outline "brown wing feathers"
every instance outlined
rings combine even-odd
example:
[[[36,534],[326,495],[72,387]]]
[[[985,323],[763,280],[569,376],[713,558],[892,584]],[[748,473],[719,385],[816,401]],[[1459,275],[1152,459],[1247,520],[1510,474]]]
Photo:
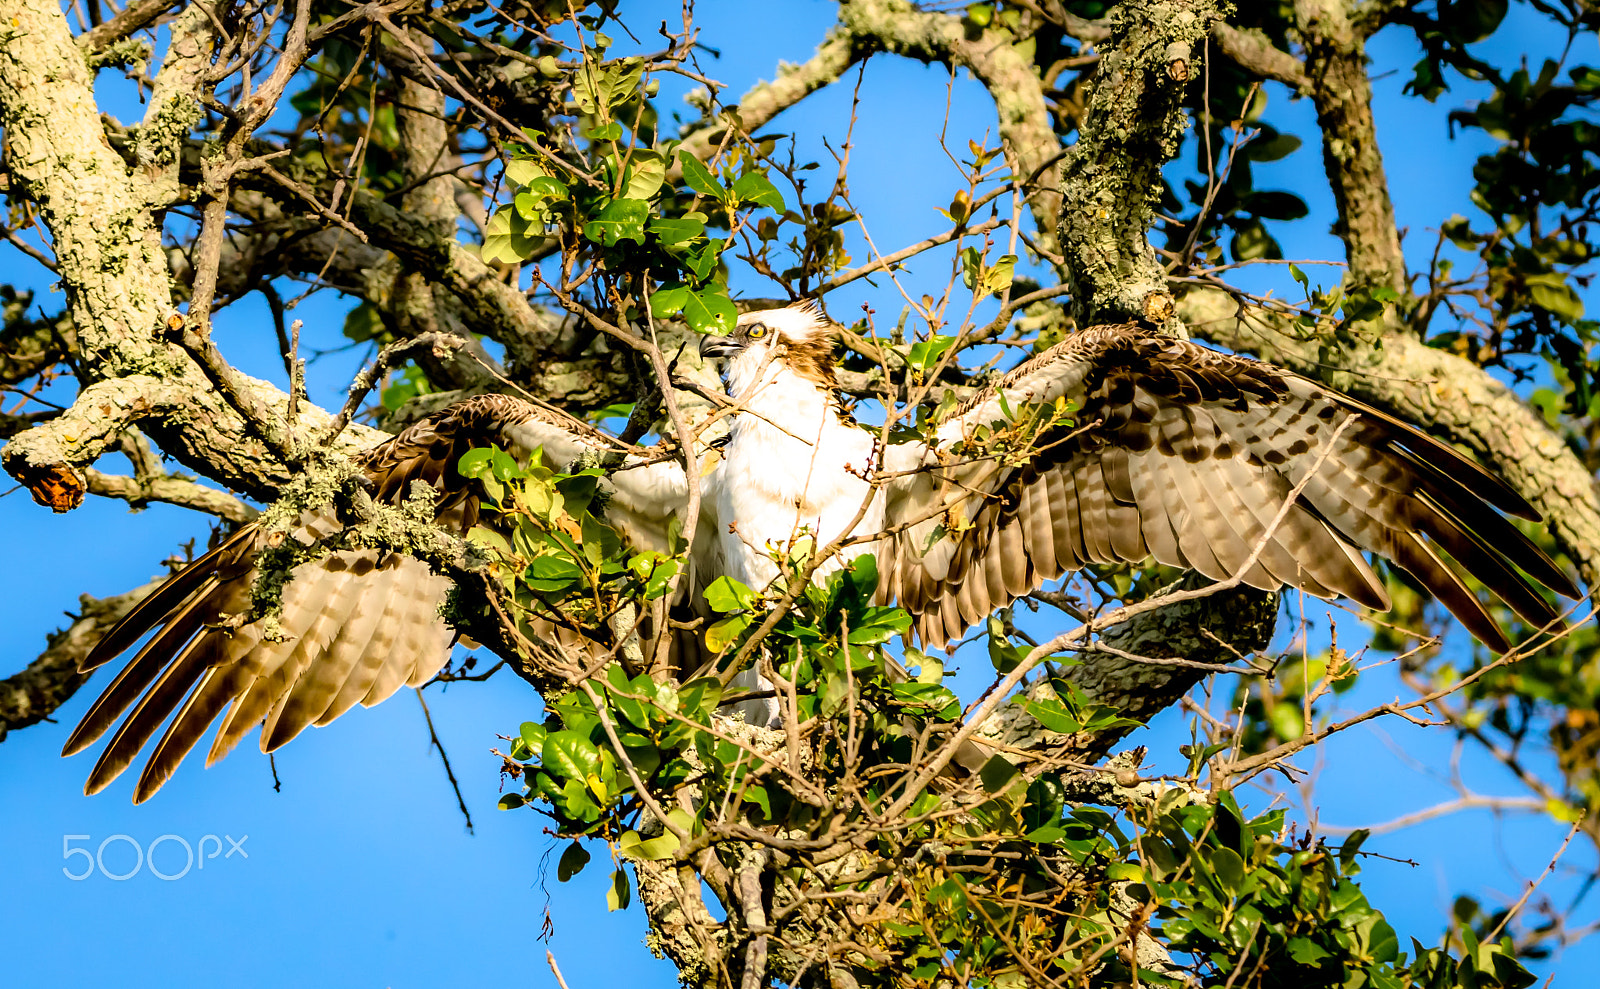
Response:
[[[963,463],[955,444],[981,426],[1003,426],[1006,405],[989,394],[966,404],[945,431],[930,469],[907,472],[888,487],[888,523],[897,530],[879,550],[884,590],[913,612],[924,645],[940,647],[998,608],[1050,579],[1093,562],[1156,560],[1223,580],[1244,569],[1244,581],[1269,590],[1285,584],[1387,610],[1387,595],[1362,553],[1377,553],[1407,570],[1492,649],[1508,649],[1507,639],[1457,570],[1469,573],[1529,622],[1545,625],[1558,617],[1540,586],[1574,598],[1578,589],[1502,512],[1536,520],[1537,514],[1503,482],[1459,453],[1396,419],[1280,369],[1125,327],[1099,327],[1081,332],[1010,374],[1001,384],[1012,407],[1070,399],[1083,432],[1053,426],[1030,461],[1006,467],[993,457]],[[267,641],[259,624],[242,625],[267,533],[250,524],[166,583],[107,634],[82,665],[94,670],[150,636],[69,737],[66,755],[91,745],[127,712],[85,786],[95,793],[122,772],[163,724],[167,724],[139,780],[134,800],[148,799],[217,719],[223,719],[206,761],[218,760],[259,724],[263,751],[272,751],[305,729],[429,679],[446,659],[449,635],[435,613],[448,584],[413,558],[338,550],[299,567],[284,590],[283,641]],[[369,452],[362,461],[374,499],[403,500],[418,480],[438,490],[442,523],[471,527],[478,507],[454,467],[464,452],[544,413],[505,396],[482,396],[437,413]],[[305,514],[289,537],[308,545],[340,528],[327,509]],[[1300,494],[1267,534],[1298,485]]]
[[[249,730],[262,725],[262,751],[273,751],[311,724],[326,724],[356,704],[374,705],[404,685],[420,685],[435,674],[447,657],[450,634],[436,614],[448,584],[419,561],[396,554],[351,550],[331,552],[298,568],[283,591],[282,641],[266,640],[259,623],[232,627],[249,612],[257,558],[267,544],[267,534],[251,523],[171,579],[116,625],[83,661],[84,672],[98,668],[150,637],[103,693],[66,742],[64,755],[89,747],[128,711],[91,773],[85,792],[98,792],[124,771],[151,737],[171,718],[145,767],[135,791],[136,803],[155,793],[217,718],[227,712],[209,753],[208,764],[228,753]],[[466,450],[498,440],[501,430],[537,414],[530,406],[504,396],[480,396],[424,419],[366,454],[362,462],[374,499],[391,502],[404,499],[418,480],[438,490],[441,522],[465,529],[475,522],[478,505],[454,466]],[[308,545],[340,528],[330,508],[308,512],[288,536]]]
[[[938,497],[974,524],[923,549],[928,530],[909,529],[896,540],[890,577],[928,647],[941,647],[991,611],[1055,576],[1093,562],[1137,561],[1148,557],[1220,580],[1233,576],[1260,545],[1245,582],[1268,590],[1289,584],[1320,596],[1347,596],[1374,610],[1389,608],[1387,594],[1361,552],[1375,553],[1405,568],[1486,644],[1500,652],[1510,648],[1505,636],[1458,571],[1471,575],[1533,625],[1558,619],[1539,586],[1576,598],[1578,588],[1500,512],[1537,520],[1537,513],[1501,480],[1446,445],[1389,415],[1272,366],[1125,327],[1096,327],[1076,335],[1003,380],[1012,407],[1064,396],[1079,406],[1075,421],[1089,427],[1077,437],[1044,436],[1033,462],[974,482],[977,472],[948,463],[934,470],[944,486],[906,482],[890,499],[904,510]],[[992,395],[969,402],[944,436],[947,443],[1005,417]],[[1263,543],[1263,537],[1298,484],[1302,491]]]

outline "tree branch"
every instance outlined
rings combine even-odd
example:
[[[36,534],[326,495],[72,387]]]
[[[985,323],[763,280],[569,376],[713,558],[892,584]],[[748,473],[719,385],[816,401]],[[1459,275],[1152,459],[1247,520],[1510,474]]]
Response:
[[[1060,147],[1035,65],[1012,45],[1015,39],[1008,32],[986,29],[974,33],[960,16],[920,11],[907,0],[848,0],[840,5],[840,26],[862,45],[926,62],[936,62],[969,69],[995,100],[1001,138],[1016,159],[1018,181],[1027,181],[1026,195],[1040,233],[1040,247],[1054,253],[1061,205],[1061,168],[1056,162]]]
[[[1324,166],[1335,200],[1336,217],[1334,232],[1344,241],[1352,287],[1368,290],[1385,286],[1403,294],[1407,288],[1404,259],[1376,133],[1364,42],[1346,17],[1344,0],[1296,0],[1295,13],[1307,52],[1308,80],[1322,135]]]
[[[1178,152],[1189,123],[1182,104],[1200,44],[1217,13],[1210,0],[1154,5],[1121,5],[1109,15],[1113,36],[1084,115],[1079,139],[1063,166],[1060,238],[1072,295],[1073,314],[1079,325],[1144,319],[1175,335],[1185,335],[1181,324],[1172,316],[1162,269],[1147,238],[1162,187],[1160,168]]]
[[[1302,63],[1294,56],[1275,47],[1259,30],[1237,28],[1220,20],[1211,26],[1210,37],[1221,52],[1241,67],[1263,78],[1281,82],[1298,92],[1307,92],[1310,88],[1310,83]]]
[[[89,677],[78,672],[78,665],[109,628],[165,581],[161,579],[120,595],[99,600],[84,594],[80,599],[81,615],[67,628],[49,636],[46,650],[20,673],[0,682],[0,742],[13,730],[28,727],[46,719],[72,696]]]

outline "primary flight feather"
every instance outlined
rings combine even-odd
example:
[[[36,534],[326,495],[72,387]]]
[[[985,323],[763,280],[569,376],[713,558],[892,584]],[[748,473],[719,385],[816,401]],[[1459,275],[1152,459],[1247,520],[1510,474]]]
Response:
[[[941,648],[996,609],[1088,563],[1156,561],[1271,590],[1285,585],[1387,611],[1390,601],[1365,554],[1376,554],[1407,570],[1492,650],[1511,645],[1462,575],[1470,575],[1532,625],[1559,621],[1542,588],[1575,598],[1579,589],[1504,514],[1539,519],[1523,498],[1475,462],[1395,418],[1285,370],[1128,326],[1089,327],[1016,369],[940,423],[933,440],[889,444],[845,415],[833,377],[831,326],[813,305],[743,314],[732,335],[703,339],[701,354],[721,361],[736,410],[720,460],[705,476],[687,595],[725,574],[760,589],[780,572],[776,557],[802,538],[821,548],[849,536],[818,576],[870,551],[878,558],[881,597],[909,610],[924,648]],[[123,718],[86,784],[87,793],[106,787],[166,723],[135,790],[136,803],[155,793],[215,719],[224,719],[207,760],[218,759],[259,724],[262,751],[273,751],[304,729],[433,678],[447,658],[451,636],[437,612],[449,583],[412,557],[369,550],[339,550],[296,568],[283,594],[283,641],[270,641],[257,623],[243,624],[266,534],[251,524],[167,582],[107,634],[82,664],[96,669],[150,636],[69,737],[65,755],[84,749]],[[493,443],[526,455],[537,447],[554,469],[607,442],[592,429],[508,396],[470,398],[418,422],[366,454],[361,465],[375,500],[399,501],[418,480],[438,490],[439,524],[464,532],[478,517],[475,490],[454,468],[466,450]],[[680,464],[631,460],[613,474],[606,518],[638,549],[665,549],[669,522],[686,508],[690,489]],[[306,513],[289,537],[308,546],[340,525],[331,508]]]

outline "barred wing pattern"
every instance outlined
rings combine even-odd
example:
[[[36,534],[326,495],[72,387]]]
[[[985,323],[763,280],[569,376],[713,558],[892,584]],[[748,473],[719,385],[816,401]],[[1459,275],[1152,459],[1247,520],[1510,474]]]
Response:
[[[1577,598],[1575,584],[1501,513],[1537,520],[1540,516],[1507,485],[1471,460],[1406,423],[1281,368],[1122,325],[1086,329],[1012,372],[941,427],[936,446],[899,455],[929,468],[897,478],[889,486],[886,522],[899,530],[885,550],[889,592],[917,616],[916,631],[927,647],[942,647],[984,617],[1049,580],[1092,563],[1158,561],[1222,580],[1241,572],[1249,585],[1268,590],[1288,585],[1322,597],[1344,596],[1380,611],[1391,603],[1363,553],[1381,555],[1409,572],[1490,648],[1503,653],[1510,643],[1461,575],[1470,574],[1530,623],[1543,626],[1559,617],[1538,586]],[[960,453],[980,427],[1005,428],[1022,409],[1052,404],[1060,397],[1077,406],[1074,429],[1058,427],[1037,437],[1037,452],[1019,467]],[[1268,528],[1301,483],[1303,487],[1276,528]],[[1261,554],[1244,569],[1258,543]]]
[[[1094,562],[1155,560],[1271,590],[1285,585],[1387,611],[1390,600],[1364,554],[1381,555],[1407,570],[1491,648],[1504,652],[1510,643],[1462,576],[1471,575],[1532,624],[1558,620],[1541,587],[1576,598],[1576,586],[1501,513],[1538,519],[1527,503],[1476,463],[1403,422],[1287,371],[1123,325],[1084,330],[1007,375],[941,427],[935,445],[892,445],[885,459],[884,528],[869,545],[885,578],[879,593],[914,613],[916,635],[929,649],[944,646],[993,611],[1051,579]],[[222,718],[207,764],[225,755],[257,724],[263,752],[272,752],[302,731],[434,677],[447,659],[450,635],[437,613],[449,583],[414,558],[371,550],[339,550],[298,566],[284,590],[280,639],[247,618],[260,556],[276,538],[310,545],[342,527],[330,507],[306,512],[286,537],[250,524],[163,585],[107,634],[82,664],[91,671],[144,642],[68,739],[64,754],[80,752],[121,721],[85,785],[90,794],[110,784],[166,723],[134,791],[136,803],[154,794],[214,722]],[[420,421],[366,454],[360,464],[376,501],[398,502],[420,481],[437,490],[438,524],[462,533],[478,519],[477,498],[455,467],[467,449],[493,443],[525,456],[539,447],[555,469],[607,441],[591,427],[505,395],[468,399]],[[687,476],[675,462],[631,460],[612,475],[607,518],[636,549],[665,549],[668,525],[688,503]],[[693,607],[702,588],[727,568],[714,535],[739,520],[716,518],[715,498],[704,498],[684,592]],[[993,456],[977,440],[980,429],[1005,430],[1061,398],[1075,406],[1073,426],[1049,423],[1022,453]],[[671,638],[670,649],[694,649],[697,666],[705,644]]]
[[[283,591],[279,641],[268,637],[261,621],[237,625],[250,611],[258,558],[276,539],[252,522],[161,586],[107,634],[84,659],[82,671],[97,669],[149,636],[69,737],[63,755],[81,752],[122,719],[87,780],[85,792],[96,793],[121,774],[170,717],[135,787],[136,804],[155,793],[219,716],[223,722],[206,758],[208,766],[231,751],[248,731],[260,724],[262,752],[272,752],[311,725],[325,725],[356,705],[376,705],[402,686],[417,686],[432,678],[447,661],[452,635],[437,613],[451,584],[414,557],[372,550],[339,550],[297,567]],[[437,490],[438,524],[460,534],[476,523],[479,505],[470,485],[455,469],[463,452],[493,443],[525,453],[540,445],[552,466],[564,465],[596,438],[587,427],[507,396],[487,395],[466,400],[419,421],[364,455],[360,464],[374,501],[398,503],[421,481]],[[660,464],[617,476],[655,481],[664,492],[632,490],[628,503],[645,511],[620,510],[621,526],[635,541],[648,545],[660,540],[649,519],[663,520],[681,501],[682,471]],[[286,537],[308,546],[342,528],[330,507],[304,513]],[[649,498],[664,493],[666,503],[651,515]]]

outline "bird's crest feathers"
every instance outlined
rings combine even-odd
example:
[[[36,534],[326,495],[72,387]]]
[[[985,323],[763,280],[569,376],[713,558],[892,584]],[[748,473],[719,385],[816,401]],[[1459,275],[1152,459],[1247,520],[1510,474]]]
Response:
[[[796,344],[824,344],[831,347],[834,324],[828,319],[815,300],[802,300],[786,307],[748,312],[739,317],[739,326],[745,326],[759,322],[774,330],[786,341]]]

